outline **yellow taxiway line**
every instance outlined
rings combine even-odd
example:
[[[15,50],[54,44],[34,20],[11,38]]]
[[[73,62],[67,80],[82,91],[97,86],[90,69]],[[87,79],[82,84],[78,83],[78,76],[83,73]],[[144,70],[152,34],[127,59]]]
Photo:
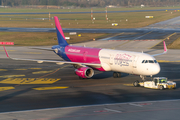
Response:
[[[129,86],[135,86],[132,84],[124,84],[122,85]]]
[[[32,74],[41,74],[50,73],[54,71],[55,70],[52,70],[48,71],[42,71],[32,72]]]
[[[40,52],[25,52],[23,53],[32,54],[43,54]]]
[[[0,78],[5,78],[18,77],[22,77],[26,75],[2,75],[4,76],[0,76]]]
[[[163,39],[159,42],[148,49],[151,49],[163,41],[176,34],[176,32],[169,35],[169,36]]]
[[[30,68],[28,69],[36,70],[43,69],[41,68]]]
[[[158,60],[156,61],[161,63],[162,62],[180,62],[180,60],[178,61],[174,61],[162,60]]]
[[[52,84],[60,80],[61,79],[49,78],[7,78],[7,79],[0,81],[0,83],[7,84],[22,84],[20,85],[25,84]]]
[[[15,50],[6,50],[11,52],[13,51],[17,51]],[[0,52],[4,52],[4,50],[0,50]]]
[[[15,89],[14,87],[0,87],[0,91],[4,91],[8,90]]]
[[[26,69],[13,69],[16,70],[28,70]]]
[[[35,90],[50,90],[63,89],[70,88],[67,86],[63,86],[65,87],[60,86],[56,86],[54,87],[44,87],[32,88]]]
[[[0,69],[0,71],[8,71],[5,69]]]

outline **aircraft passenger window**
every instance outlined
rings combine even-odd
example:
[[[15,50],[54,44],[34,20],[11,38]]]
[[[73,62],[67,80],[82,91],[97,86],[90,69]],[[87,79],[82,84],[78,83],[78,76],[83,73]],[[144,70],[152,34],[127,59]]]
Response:
[[[146,60],[145,63],[148,63],[148,60]]]
[[[144,63],[146,61],[144,60],[141,62]]]
[[[149,60],[149,63],[154,63],[154,61],[153,60]]]

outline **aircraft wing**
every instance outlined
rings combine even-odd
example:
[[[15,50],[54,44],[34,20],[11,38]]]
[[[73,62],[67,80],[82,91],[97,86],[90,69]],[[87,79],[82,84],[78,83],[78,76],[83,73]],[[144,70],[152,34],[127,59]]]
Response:
[[[151,55],[152,56],[158,56],[164,54],[168,53],[167,52],[167,49],[165,41],[163,41],[164,47],[164,52],[162,53]]]
[[[76,62],[62,61],[48,60],[33,59],[29,59],[17,58],[11,58],[7,52],[5,47],[3,46],[7,57],[14,60],[18,60],[31,61],[36,61],[38,63],[49,62],[59,64],[59,65],[67,63],[68,64],[76,65],[83,66],[89,66],[95,68],[100,68],[101,66],[101,64],[95,63],[86,63]]]

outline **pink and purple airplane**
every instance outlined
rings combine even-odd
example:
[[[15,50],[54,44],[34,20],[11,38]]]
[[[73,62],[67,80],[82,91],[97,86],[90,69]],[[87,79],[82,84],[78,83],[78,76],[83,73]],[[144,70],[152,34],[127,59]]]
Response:
[[[51,50],[52,50],[59,56],[65,60],[63,61],[44,60],[28,59],[16,58],[12,58],[10,59],[19,60],[37,61],[38,63],[49,62],[53,62],[59,64],[64,64],[64,63],[73,65],[75,69],[75,73],[80,77],[78,78],[91,78],[94,74],[94,70],[105,71],[113,71],[113,77],[116,78],[121,77],[121,73],[125,73],[139,75],[143,79],[147,76],[151,76],[158,74],[160,71],[160,67],[158,63],[154,57],[152,56],[156,56],[164,54],[167,52],[167,49],[164,41],[163,40],[164,46],[164,52],[159,54],[151,55],[144,53],[119,50],[104,49],[87,47],[69,45],[66,40],[60,24],[59,20],[57,16],[55,16],[54,19],[57,33],[58,45],[53,46]],[[10,58],[7,52],[5,48],[6,47],[4,47],[7,57],[9,57]]]

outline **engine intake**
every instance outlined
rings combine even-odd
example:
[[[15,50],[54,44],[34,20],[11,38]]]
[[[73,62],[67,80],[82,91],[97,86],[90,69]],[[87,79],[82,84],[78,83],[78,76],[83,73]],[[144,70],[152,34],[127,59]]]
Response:
[[[91,78],[94,74],[94,70],[92,68],[88,67],[81,67],[77,69],[76,68],[75,72],[79,77],[84,78]]]

